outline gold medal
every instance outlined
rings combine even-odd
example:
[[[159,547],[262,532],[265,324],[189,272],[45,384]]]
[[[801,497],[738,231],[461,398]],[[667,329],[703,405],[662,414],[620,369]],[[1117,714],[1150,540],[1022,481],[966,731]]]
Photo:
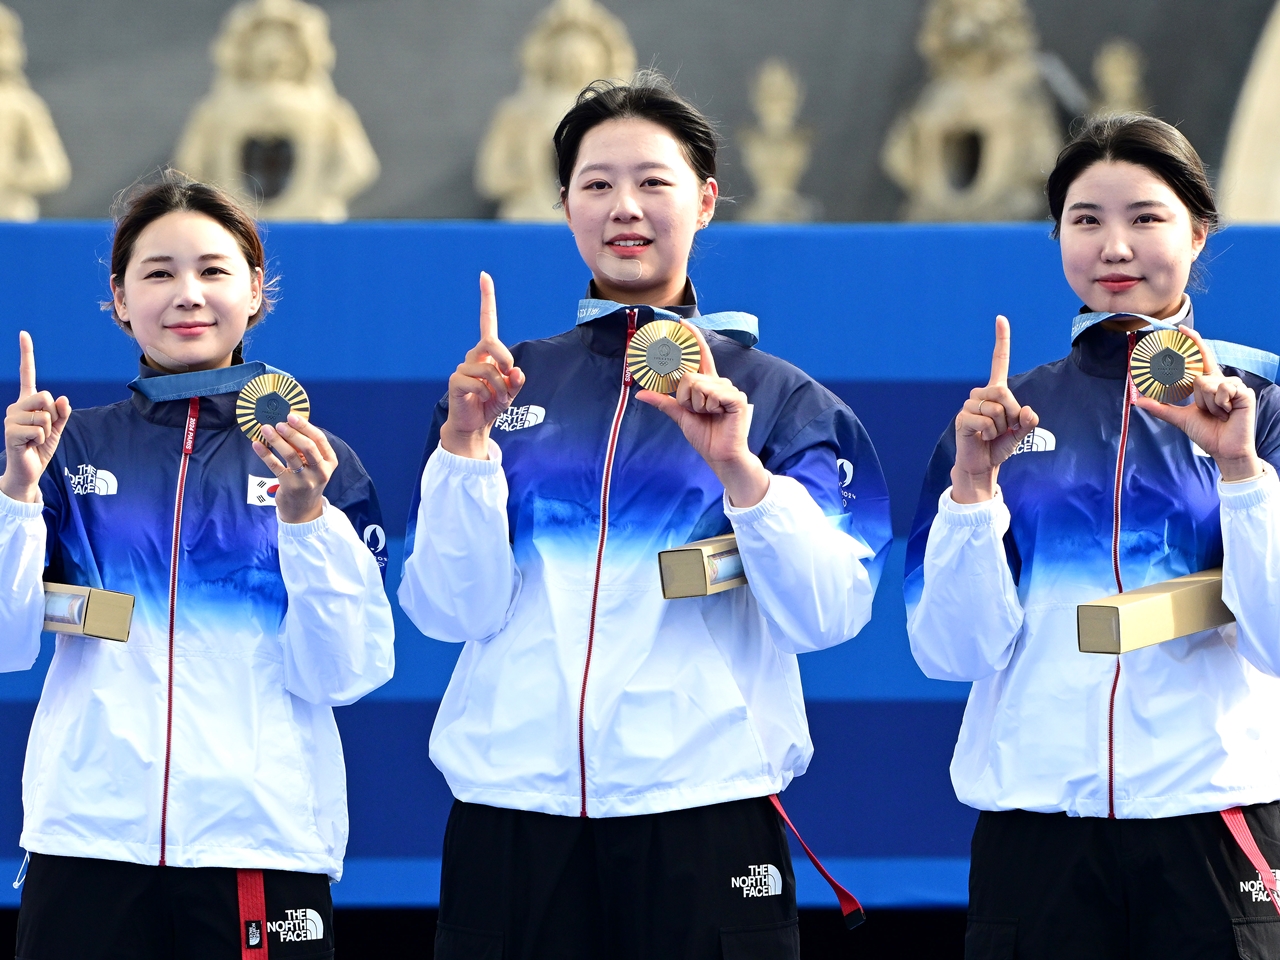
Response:
[[[688,329],[678,322],[667,320],[655,320],[640,328],[632,337],[627,351],[626,362],[633,379],[645,388],[659,393],[672,394],[685,373],[699,370],[701,355],[698,341]]]
[[[1203,356],[1195,341],[1179,330],[1158,330],[1144,337],[1133,350],[1130,361],[1130,374],[1138,391],[1148,397],[1163,403],[1174,403],[1182,400],[1191,394],[1195,378],[1204,373],[1205,365]]]
[[[263,442],[262,426],[285,422],[289,413],[296,413],[305,419],[309,419],[310,409],[308,396],[299,383],[288,375],[277,373],[267,373],[250,380],[239,393],[236,409],[236,417],[241,429],[251,441]]]

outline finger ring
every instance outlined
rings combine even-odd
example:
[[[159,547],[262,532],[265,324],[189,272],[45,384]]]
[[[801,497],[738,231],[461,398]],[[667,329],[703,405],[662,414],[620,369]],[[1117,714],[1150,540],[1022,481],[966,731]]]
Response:
[[[982,409],[983,405],[988,401],[985,400],[980,400],[979,404],[978,413],[979,416],[984,416]]]
[[[300,474],[303,470],[303,466],[300,466],[296,468],[291,468],[291,473],[296,474]]]
[[[30,415],[31,418],[28,425],[36,425],[36,416],[34,410]]]

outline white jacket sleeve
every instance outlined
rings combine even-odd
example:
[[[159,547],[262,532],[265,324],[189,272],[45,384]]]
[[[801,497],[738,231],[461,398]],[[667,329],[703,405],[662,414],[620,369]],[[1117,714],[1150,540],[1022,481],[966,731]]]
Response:
[[[427,460],[421,480],[421,498],[415,519],[413,548],[406,557],[398,597],[402,608],[425,636],[448,642],[486,641],[492,638],[507,624],[522,582],[511,551],[507,513],[508,490],[499,447],[490,439],[488,461],[459,457],[438,446]]]
[[[1280,676],[1280,482],[1274,468],[1268,465],[1262,477],[1241,483],[1219,483],[1219,491],[1224,555],[1223,572],[1223,601],[1237,618],[1237,650],[1251,665],[1272,676]]]
[[[19,503],[0,492],[0,599],[0,673],[31,669],[39,654],[44,615],[44,594],[42,580],[45,561],[47,528],[42,516],[43,503]]]
[[[940,496],[938,511],[929,530],[923,569],[923,589],[918,603],[908,618],[907,629],[914,658],[926,676],[937,680],[972,681],[990,676],[1008,666],[1024,618],[1007,560],[1003,540],[1011,518],[998,487],[993,500],[975,504],[959,504],[952,500],[950,486]]]
[[[391,678],[394,668],[394,632],[391,607],[386,595],[378,562],[357,534],[346,514],[326,501],[323,514],[313,521],[297,524],[279,523],[279,563],[289,601],[281,636],[284,651],[285,686],[295,696],[318,705],[338,706],[352,703]]]
[[[750,508],[735,508],[725,496],[723,508],[733,527],[750,588],[765,617],[775,626],[774,641],[784,652],[799,653],[831,647],[855,635],[871,617],[875,588],[865,562],[874,556],[874,551],[866,544],[833,525],[801,482],[786,475],[774,474],[764,499]]]

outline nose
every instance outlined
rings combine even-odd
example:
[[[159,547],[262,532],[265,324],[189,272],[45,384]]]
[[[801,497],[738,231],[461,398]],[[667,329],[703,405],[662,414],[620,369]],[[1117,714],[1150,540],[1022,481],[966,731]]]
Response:
[[[1107,233],[1101,252],[1101,259],[1107,263],[1118,263],[1133,260],[1133,251],[1124,232],[1119,230],[1112,230]]]
[[[632,222],[643,219],[643,213],[635,193],[628,185],[615,189],[614,194],[615,203],[610,215],[610,219],[615,222]]]
[[[192,309],[204,306],[205,300],[203,293],[203,287],[198,276],[193,273],[187,272],[182,275],[173,306],[179,309]]]

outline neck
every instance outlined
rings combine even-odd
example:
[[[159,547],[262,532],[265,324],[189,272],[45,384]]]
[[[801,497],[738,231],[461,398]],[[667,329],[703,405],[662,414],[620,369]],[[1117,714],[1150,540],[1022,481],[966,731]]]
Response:
[[[652,306],[664,306],[683,305],[688,282],[685,274],[681,273],[677,279],[659,283],[631,283],[621,284],[595,274],[593,276],[596,290],[602,298],[625,304],[646,304]]]

